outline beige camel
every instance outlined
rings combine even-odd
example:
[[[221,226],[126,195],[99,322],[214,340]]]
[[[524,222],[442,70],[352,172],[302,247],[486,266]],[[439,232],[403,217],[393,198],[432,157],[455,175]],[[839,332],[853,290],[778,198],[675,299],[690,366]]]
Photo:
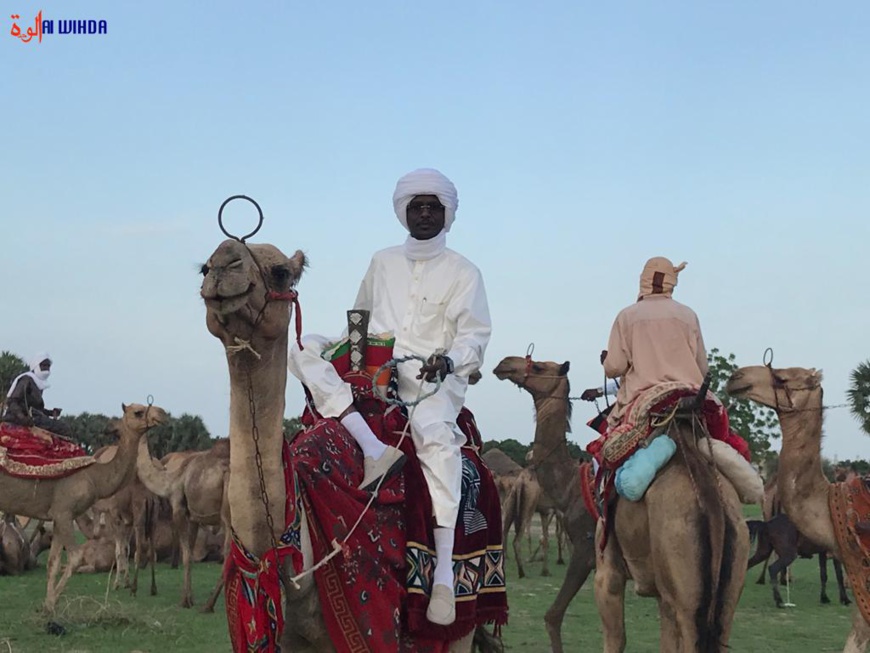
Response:
[[[483,454],[482,459],[492,474],[498,492],[501,505],[504,506],[505,501],[512,488],[517,477],[523,468],[506,454],[498,448],[490,448]]]
[[[522,357],[506,357],[494,368],[494,374],[501,380],[509,380],[533,396],[536,414],[536,426],[533,449],[533,458],[541,487],[552,498],[555,505],[565,516],[565,530],[573,546],[565,578],[554,602],[545,615],[545,623],[554,653],[563,653],[561,626],[567,608],[595,565],[595,553],[593,543],[596,522],[585,509],[579,487],[577,461],[572,459],[568,449],[567,433],[570,429],[571,405],[569,399],[570,387],[567,375],[570,364],[529,361]]]
[[[166,413],[158,406],[122,405],[123,415],[120,424],[120,440],[118,453],[111,461],[103,463],[97,462],[60,479],[30,480],[0,474],[0,510],[53,522],[53,537],[47,568],[47,590],[44,608],[53,613],[57,600],[81,557],[81,546],[76,544],[72,522],[91,507],[96,500],[112,495],[120,488],[134,466],[139,442],[146,430],[166,420]],[[63,574],[58,581],[63,549],[67,551],[68,561]]]
[[[514,526],[513,548],[520,579],[526,576],[522,562],[521,545],[523,536],[530,537],[533,516],[537,513],[540,518],[542,533],[540,545],[542,560],[542,576],[550,576],[548,564],[549,536],[549,528],[552,521],[560,519],[555,501],[545,493],[538,479],[536,467],[526,467],[518,474],[502,506],[503,520],[503,541],[507,543],[510,527]],[[559,555],[558,560],[559,564],[563,564],[561,542],[557,538]]]
[[[841,557],[839,545],[835,534],[828,502],[829,483],[822,472],[821,449],[823,407],[822,374],[814,369],[794,368],[778,369],[765,366],[751,366],[738,369],[729,380],[726,390],[733,396],[747,398],[775,410],[779,418],[782,432],[782,448],[779,460],[777,493],[784,509],[800,532],[817,545],[824,546],[836,556]],[[859,653],[865,651],[870,640],[870,626],[856,607],[853,616],[853,623],[843,653]]]
[[[191,574],[192,554],[200,527],[225,526],[229,518],[228,507],[225,503],[227,494],[226,489],[229,478],[229,447],[226,441],[220,441],[208,451],[180,452],[166,458],[166,465],[156,464],[149,454],[147,441],[143,440],[140,445],[137,467],[139,477],[146,488],[157,496],[168,499],[172,507],[173,524],[179,540],[184,575],[182,588],[181,607],[188,608],[194,605]],[[203,611],[212,611],[222,585],[221,579],[204,607]],[[228,538],[229,528],[225,527],[224,532]]]
[[[710,468],[689,439],[680,437],[683,451],[663,471],[639,503],[619,500],[605,550],[597,550],[596,597],[603,625],[605,653],[624,651],[626,641],[623,615],[624,590],[628,578],[633,578],[638,594],[659,598],[661,621],[661,651],[675,652],[725,650],[736,605],[742,588],[749,547],[748,534],[742,518],[738,497],[728,481]],[[539,480],[556,497],[572,494],[580,502],[576,464],[570,461],[565,434],[570,413],[568,363],[539,362],[509,356],[493,371],[500,379],[509,379],[532,394],[536,404],[537,422],[533,453],[539,469]],[[574,560],[587,544],[573,536],[574,550],[565,583],[570,579]],[[691,464],[695,483],[691,482],[684,460]],[[561,651],[561,641],[558,648],[550,630],[552,649]],[[599,523],[597,541],[603,535]]]
[[[307,261],[300,250],[289,258],[271,244],[247,245],[228,239],[220,245],[203,267],[204,280],[200,291],[207,310],[206,320],[208,329],[225,346],[231,384],[229,437],[230,441],[230,473],[228,491],[232,527],[241,544],[254,556],[263,557],[283,531],[283,519],[274,519],[274,528],[270,530],[264,502],[273,516],[283,514],[286,495],[282,462],[283,424],[287,375],[288,334],[291,314],[285,299],[300,278]],[[282,648],[301,653],[330,652],[334,650],[324,623],[318,593],[311,574],[301,580],[298,588],[285,586],[285,625],[281,640]],[[306,569],[313,564],[307,526],[303,519],[302,544]],[[450,651],[470,651],[474,632],[451,644]],[[291,577],[293,570],[289,559],[284,568],[284,577]],[[268,496],[263,497],[260,486],[261,478]],[[257,464],[257,446],[261,457],[261,468]]]
[[[0,520],[0,575],[18,575],[36,567],[36,559],[24,531],[13,514],[4,514]]]

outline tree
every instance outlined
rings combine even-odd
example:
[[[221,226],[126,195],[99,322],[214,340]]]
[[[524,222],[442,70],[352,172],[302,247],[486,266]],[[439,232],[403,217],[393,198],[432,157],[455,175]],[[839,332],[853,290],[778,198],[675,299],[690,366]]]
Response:
[[[79,443],[90,455],[103,446],[115,443],[116,438],[109,428],[112,418],[102,414],[93,414],[85,412],[61,418],[70,428],[72,439]]]
[[[21,374],[28,371],[29,367],[22,358],[8,351],[0,351],[0,409],[5,403],[6,395],[10,388],[13,380]]]
[[[778,418],[773,410],[755,403],[745,398],[735,399],[725,393],[725,385],[737,367],[735,354],[722,355],[718,349],[714,348],[708,352],[708,361],[711,378],[710,390],[722,401],[728,413],[731,428],[749,443],[753,461],[762,465],[775,453],[771,449],[771,439],[780,438],[780,430]]]
[[[863,431],[870,434],[870,360],[858,364],[856,368],[850,373],[850,384],[847,394],[850,409],[853,415],[859,422]]]
[[[300,416],[283,419],[283,432],[286,437],[292,438],[296,433],[304,428]]]
[[[182,451],[194,451],[210,449],[213,443],[208,430],[200,416],[195,416],[185,413],[178,418],[168,415],[167,421],[148,431],[147,435],[151,456],[158,459],[171,452]]]

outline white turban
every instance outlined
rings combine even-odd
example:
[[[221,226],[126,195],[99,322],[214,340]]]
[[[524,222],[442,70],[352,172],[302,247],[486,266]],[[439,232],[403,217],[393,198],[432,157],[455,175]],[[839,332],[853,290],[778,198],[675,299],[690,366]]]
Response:
[[[393,197],[393,204],[396,215],[401,224],[407,229],[407,206],[414,197],[420,195],[435,195],[445,207],[445,224],[444,231],[449,231],[454,220],[458,204],[457,190],[452,182],[438,170],[427,168],[423,168],[410,172],[398,180]]]

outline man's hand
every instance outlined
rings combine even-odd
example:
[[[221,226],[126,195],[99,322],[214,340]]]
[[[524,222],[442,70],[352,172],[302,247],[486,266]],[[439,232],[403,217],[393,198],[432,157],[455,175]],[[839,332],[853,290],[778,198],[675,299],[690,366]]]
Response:
[[[61,415],[62,409],[60,408],[53,408],[51,412],[51,417],[55,418],[56,419],[57,418]]]
[[[433,354],[427,361],[425,365],[421,366],[420,371],[416,378],[419,379],[424,379],[428,382],[433,382],[438,376],[442,382],[452,370],[450,365],[449,358],[443,355]]]
[[[588,401],[593,401],[598,398],[603,396],[604,393],[599,389],[595,388],[591,388],[585,390],[581,395],[581,400]]]
[[[608,353],[607,350],[602,350],[600,356],[600,363],[603,365]]]

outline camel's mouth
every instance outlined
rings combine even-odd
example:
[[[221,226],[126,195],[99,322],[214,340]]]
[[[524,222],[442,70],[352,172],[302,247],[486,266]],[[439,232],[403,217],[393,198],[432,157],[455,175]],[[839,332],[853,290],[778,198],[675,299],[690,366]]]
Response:
[[[493,374],[500,380],[510,380],[516,382],[511,377],[514,370],[509,366],[503,366],[500,364],[493,369]]]
[[[218,295],[214,297],[203,297],[207,310],[212,311],[222,316],[230,315],[239,311],[247,304],[249,296],[254,288],[254,284],[252,282],[243,292],[228,296],[222,295]]]
[[[726,385],[725,389],[726,393],[733,397],[741,397],[746,395],[752,388],[752,384],[739,384],[738,382],[729,381]]]

